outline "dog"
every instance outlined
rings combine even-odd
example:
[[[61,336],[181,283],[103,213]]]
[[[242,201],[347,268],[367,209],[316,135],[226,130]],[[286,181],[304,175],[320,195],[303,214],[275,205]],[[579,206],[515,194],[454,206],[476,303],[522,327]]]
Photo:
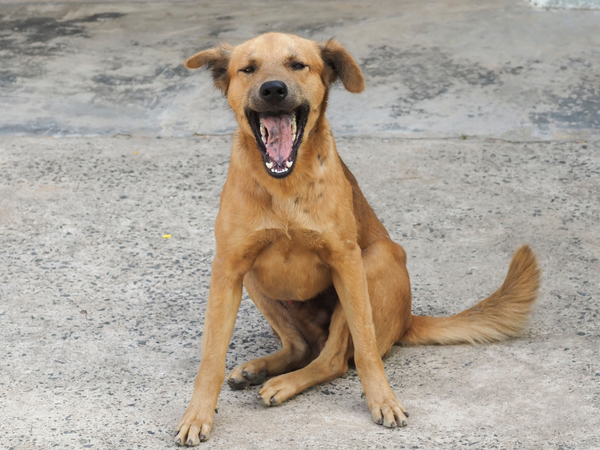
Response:
[[[225,376],[225,358],[244,288],[280,339],[283,347],[274,354],[247,362],[234,369],[226,379],[231,388],[238,389],[264,383],[258,394],[266,406],[277,405],[311,386],[334,379],[347,372],[349,360],[354,360],[373,421],[388,428],[405,427],[409,414],[397,399],[386,378],[382,359],[395,345],[478,343],[496,341],[518,335],[524,328],[539,286],[540,273],[533,252],[526,244],[514,253],[505,281],[497,291],[473,307],[446,319],[411,315],[411,290],[404,249],[394,242],[365,199],[355,179],[338,154],[332,132],[325,115],[330,87],[338,80],[351,93],[361,93],[366,83],[359,67],[344,47],[334,40],[320,43],[281,33],[267,33],[235,47],[224,44],[200,52],[184,61],[190,70],[205,66],[211,71],[214,84],[226,97],[239,125],[233,137],[229,172],[222,192],[215,227],[216,243],[204,329],[202,359],[189,406],[177,427],[175,443],[192,447],[209,438],[218,398]]]

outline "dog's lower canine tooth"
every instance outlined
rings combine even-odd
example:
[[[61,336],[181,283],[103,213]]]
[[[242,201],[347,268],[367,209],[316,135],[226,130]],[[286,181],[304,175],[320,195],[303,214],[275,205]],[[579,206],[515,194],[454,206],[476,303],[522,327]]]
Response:
[[[287,161],[286,164],[286,165],[289,169],[292,165],[294,163],[291,161]]]
[[[268,162],[264,165],[268,166],[266,167],[270,169],[273,167],[273,163],[272,162]]]

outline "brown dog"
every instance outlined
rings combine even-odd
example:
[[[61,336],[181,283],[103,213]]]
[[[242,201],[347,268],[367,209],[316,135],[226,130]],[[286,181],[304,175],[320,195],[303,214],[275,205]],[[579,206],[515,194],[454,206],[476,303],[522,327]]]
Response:
[[[203,355],[190,404],[178,426],[177,444],[192,446],[208,439],[219,394],[225,375],[225,358],[244,287],[282,341],[282,349],[275,354],[244,363],[231,372],[227,381],[234,390],[261,383],[271,376],[258,393],[266,405],[277,405],[307,388],[344,375],[353,356],[374,422],[389,427],[405,426],[408,415],[389,386],[381,358],[396,344],[444,344],[494,341],[517,335],[522,330],[537,293],[540,278],[535,258],[527,245],[514,254],[505,282],[500,289],[474,307],[450,318],[411,316],[411,292],[404,248],[393,242],[360,191],[356,180],[339,157],[325,113],[330,85],[339,79],[350,93],[364,90],[364,79],[357,64],[342,46],[333,40],[322,44],[289,35],[268,33],[235,47],[223,45],[197,53],[184,63],[189,68],[209,67],[216,85],[226,96],[240,126],[234,135],[229,172],[222,194],[215,230],[217,244],[204,329]]]

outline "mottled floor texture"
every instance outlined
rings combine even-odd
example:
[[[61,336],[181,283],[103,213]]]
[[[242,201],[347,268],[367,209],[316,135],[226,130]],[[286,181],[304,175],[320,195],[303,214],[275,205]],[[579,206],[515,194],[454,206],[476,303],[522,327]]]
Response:
[[[391,431],[372,424],[355,369],[340,379],[312,389],[278,408],[264,408],[255,398],[255,389],[234,392],[224,387],[209,448],[429,448],[450,447],[588,449],[600,447],[600,367],[598,225],[600,218],[600,143],[553,142],[521,144],[475,140],[419,140],[338,138],[339,149],[393,238],[408,251],[416,314],[447,315],[464,309],[500,286],[513,250],[526,241],[536,250],[543,272],[541,296],[524,337],[495,345],[395,348],[385,364],[390,383],[412,416],[406,429]],[[50,139],[0,138],[0,387],[0,445],[4,448],[171,448],[172,432],[186,407],[201,356],[200,343],[214,244],[212,234],[219,193],[227,172],[229,137],[212,137],[162,140],[142,138]],[[265,321],[247,297],[242,304],[227,360],[228,370],[244,360],[273,352],[278,345]]]
[[[183,59],[220,41],[237,44],[266,31],[282,31],[317,40],[334,37],[347,46],[362,67],[367,79],[367,89],[360,97],[338,89],[330,102],[330,117],[339,135],[382,135],[429,138],[471,136],[524,140],[600,137],[600,10],[549,10],[533,8],[524,0],[430,2],[421,0],[343,1],[187,1],[31,2],[0,0],[0,105],[0,134],[56,136],[131,134],[162,137],[231,133],[236,125],[222,97],[205,74],[184,68]]]
[[[182,66],[184,58],[221,40],[236,44],[267,30],[285,31],[320,40],[334,36],[354,54],[365,74],[368,88],[359,96],[334,88],[329,113],[341,154],[392,237],[407,250],[416,314],[453,315],[485,297],[501,285],[513,251],[524,242],[532,245],[544,273],[540,297],[523,337],[494,345],[395,348],[385,362],[390,384],[411,414],[408,428],[390,431],[372,423],[356,372],[305,392],[279,407],[266,408],[255,399],[256,387],[242,392],[223,389],[211,438],[203,447],[218,449],[438,449],[443,448],[600,450],[600,33],[600,11],[535,9],[522,0],[430,2],[416,1],[169,1],[0,1],[0,449],[174,449],[173,432],[186,407],[201,358],[202,327],[215,245],[213,231],[220,190],[227,175],[233,118],[205,71],[189,71]],[[280,348],[269,327],[247,296],[243,300],[227,359],[227,368]]]

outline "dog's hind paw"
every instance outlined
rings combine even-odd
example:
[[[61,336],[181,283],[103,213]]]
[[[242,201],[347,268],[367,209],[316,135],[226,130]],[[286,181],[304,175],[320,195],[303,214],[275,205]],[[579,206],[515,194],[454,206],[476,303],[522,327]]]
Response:
[[[239,390],[244,389],[250,385],[256,385],[261,384],[265,380],[266,376],[266,370],[264,369],[256,373],[250,371],[242,368],[244,366],[239,366],[232,371],[227,380],[228,384],[232,390]]]
[[[231,378],[226,381],[232,390],[242,390],[249,386],[250,385],[250,381],[245,379],[241,379]]]

